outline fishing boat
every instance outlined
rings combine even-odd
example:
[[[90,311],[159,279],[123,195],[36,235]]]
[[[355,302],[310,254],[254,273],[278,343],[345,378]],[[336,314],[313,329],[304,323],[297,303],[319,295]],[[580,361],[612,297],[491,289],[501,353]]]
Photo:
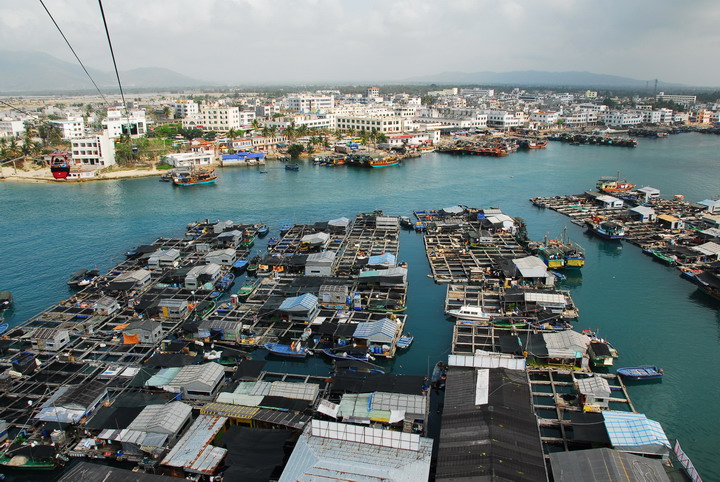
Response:
[[[231,287],[234,282],[236,276],[232,273],[227,273],[221,280],[217,282],[215,287],[217,291],[225,292]]]
[[[297,164],[286,164],[285,166],[285,170],[290,171],[299,171],[299,165]]]
[[[412,230],[413,228],[413,224],[411,219],[407,216],[400,216],[400,225],[402,228]]]
[[[480,321],[486,322],[490,320],[490,315],[482,310],[482,308],[477,306],[464,305],[457,309],[446,310],[446,314],[453,317],[459,320],[463,320]]]
[[[396,347],[400,349],[404,349],[409,347],[413,341],[415,337],[409,334],[403,334],[398,340],[396,344]]]
[[[267,246],[270,247],[276,246],[278,244],[278,240],[272,237],[268,239]]]
[[[678,263],[675,257],[662,252],[659,250],[647,249],[642,252],[651,256],[655,259],[661,262],[670,266],[676,266]]]
[[[550,239],[546,236],[542,244],[538,249],[537,254],[550,269],[566,269],[564,268],[578,269],[583,267],[585,263],[584,249],[580,245],[569,240],[567,233],[566,227],[557,239]]]
[[[510,329],[515,328],[522,328],[527,326],[527,320],[515,320],[511,318],[496,318],[489,321],[489,324],[497,328],[506,328]]]
[[[216,306],[216,302],[211,300],[207,301],[204,301],[198,304],[194,309],[196,315],[198,319],[202,320],[211,313],[212,313]]]
[[[596,366],[600,367],[601,366],[608,367],[613,365],[614,361],[619,355],[616,349],[607,341],[599,339],[594,339],[590,344],[588,348],[588,354],[592,363]]]
[[[70,287],[82,287],[87,285],[91,283],[99,274],[99,270],[95,269],[91,270],[82,269],[73,273],[67,283]]]
[[[416,232],[424,232],[426,229],[426,224],[421,221],[417,221],[414,225],[413,227]]]
[[[237,260],[233,263],[232,268],[235,271],[239,274],[242,274],[246,270],[249,263],[249,261],[241,258]]]
[[[714,298],[720,301],[720,276],[717,274],[710,271],[702,271],[694,275],[696,284],[701,291]]]
[[[368,166],[372,168],[376,168],[389,167],[399,165],[401,161],[400,158],[394,157],[386,157],[381,159],[372,159],[368,161]]]
[[[185,170],[178,172],[173,175],[172,181],[174,185],[185,187],[197,185],[212,184],[218,179],[214,169],[207,170],[203,169],[193,169],[191,170]]]
[[[257,272],[259,267],[260,258],[258,256],[254,256],[249,262],[246,269],[247,273],[254,276]]]
[[[355,360],[375,360],[365,347],[341,346],[331,348],[326,348],[322,350],[323,354],[334,359],[346,360],[350,359]]]
[[[663,379],[664,371],[656,366],[639,366],[637,367],[626,367],[617,369],[616,373],[626,380],[646,380]]]
[[[12,305],[13,301],[13,296],[11,292],[9,291],[0,291],[0,310],[3,310],[8,308]]]
[[[441,389],[445,388],[446,377],[447,367],[444,362],[440,361],[436,363],[430,378],[431,386],[436,389]]]
[[[50,166],[50,170],[52,174],[54,179],[66,179],[70,173],[71,167],[71,159],[69,153],[65,152],[55,152],[51,154]]]
[[[245,283],[238,289],[237,294],[240,300],[245,300],[256,291],[260,284],[260,279],[255,281],[249,281]]]
[[[620,180],[619,171],[617,177],[601,177],[596,184],[596,188],[600,191],[608,193],[626,192],[632,190],[636,185],[628,182],[625,180]]]
[[[268,171],[266,170],[262,170],[258,171],[260,174],[267,174]]]
[[[408,308],[398,300],[387,299],[389,300],[375,300],[369,301],[367,307],[368,311],[375,312],[396,313],[400,313],[406,310]]]
[[[263,345],[269,352],[275,355],[286,357],[299,358],[305,358],[311,352],[308,348],[297,342],[293,342],[292,344],[268,343]]]
[[[0,465],[13,469],[32,470],[52,470],[62,465],[66,458],[62,458],[58,457],[55,451],[55,447],[48,445],[33,445],[25,443],[13,443],[0,457]]]
[[[280,229],[280,235],[283,236],[291,229],[292,229],[293,225],[291,224],[285,223],[287,224],[283,224]]]
[[[588,221],[588,231],[601,238],[607,240],[622,240],[625,236],[625,227],[618,223],[611,221],[592,222]]]
[[[340,371],[347,371],[355,373],[380,374],[385,374],[385,371],[379,366],[364,361],[356,360],[334,360],[334,368],[336,373]]]
[[[257,233],[258,237],[262,237],[261,238],[265,236],[269,233],[269,229],[268,226],[264,225],[260,225],[257,229]]]

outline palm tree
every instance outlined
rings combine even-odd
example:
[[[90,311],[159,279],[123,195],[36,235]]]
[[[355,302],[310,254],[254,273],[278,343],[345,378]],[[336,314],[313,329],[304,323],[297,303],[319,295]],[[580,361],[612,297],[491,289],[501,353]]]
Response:
[[[262,126],[258,119],[254,119],[251,124],[252,129],[255,130],[259,130],[263,127]]]
[[[365,145],[368,143],[369,138],[370,134],[363,128],[360,133],[361,143]]]
[[[274,136],[273,137],[277,135],[278,130],[277,126],[274,125],[270,127],[270,133],[269,131],[270,136]]]
[[[4,137],[0,137],[0,159],[4,159],[7,156],[8,152],[8,146],[7,139]]]
[[[291,121],[289,125],[285,128],[284,132],[286,136],[287,136],[289,140],[294,140],[297,136],[297,129],[294,121]]]
[[[298,137],[304,137],[308,135],[309,131],[309,129],[307,125],[303,124],[297,128],[297,133]]]

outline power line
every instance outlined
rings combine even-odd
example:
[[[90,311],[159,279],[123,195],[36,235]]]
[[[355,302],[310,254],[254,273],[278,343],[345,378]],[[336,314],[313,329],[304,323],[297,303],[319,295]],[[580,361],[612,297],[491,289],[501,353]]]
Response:
[[[88,71],[82,62],[67,38],[44,3],[43,0],[39,0],[41,4],[47,13],[65,41],[79,63],[93,84],[105,103],[109,106],[109,103]]]
[[[118,83],[120,91],[123,105],[127,111],[127,105],[125,100],[124,93],[122,87],[117,66],[115,57],[107,24],[102,3],[102,0],[98,0],[101,13],[111,54]]]
[[[0,103],[4,104],[12,109],[32,117],[38,118],[38,115],[34,114],[32,114],[9,103],[2,100],[0,100]]]

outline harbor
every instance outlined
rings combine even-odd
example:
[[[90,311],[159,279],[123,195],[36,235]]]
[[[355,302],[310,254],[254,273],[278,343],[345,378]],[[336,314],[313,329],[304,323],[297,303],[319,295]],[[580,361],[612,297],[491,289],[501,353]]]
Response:
[[[406,298],[403,303],[408,308],[395,316],[406,316],[406,330],[412,333],[415,337],[413,344],[404,351],[397,351],[394,357],[386,362],[382,357],[370,362],[391,373],[422,374],[427,377],[425,353],[438,353],[432,357],[432,363],[438,360],[447,360],[448,353],[440,354],[446,347],[450,347],[456,324],[445,319],[444,313],[448,289],[452,287],[454,292],[452,296],[464,301],[456,301],[450,304],[446,309],[455,309],[463,304],[473,304],[475,300],[482,300],[478,306],[483,306],[489,311],[501,310],[514,312],[515,307],[509,310],[512,299],[502,301],[497,295],[499,291],[491,293],[472,285],[468,288],[459,288],[470,277],[470,273],[476,268],[475,274],[488,277],[485,281],[488,287],[499,288],[506,284],[497,277],[497,282],[492,279],[494,275],[501,276],[500,270],[493,271],[494,257],[489,255],[482,257],[480,262],[476,262],[471,259],[461,264],[461,268],[446,282],[435,286],[432,280],[425,275],[433,273],[428,262],[428,254],[424,247],[424,243],[420,235],[413,232],[398,230],[394,236],[390,237],[385,236],[369,237],[373,240],[361,249],[355,246],[369,233],[377,230],[366,225],[362,228],[366,234],[351,241],[352,251],[343,252],[339,259],[348,258],[344,269],[352,271],[353,263],[357,264],[358,258],[362,259],[358,251],[372,252],[377,245],[377,252],[372,254],[380,255],[383,251],[396,253],[396,262],[408,261],[408,285],[405,291]],[[678,362],[672,363],[666,355],[660,359],[646,358],[642,360],[637,360],[637,355],[628,351],[628,347],[635,344],[623,340],[622,336],[614,333],[612,326],[603,325],[591,314],[598,311],[596,304],[602,300],[590,300],[584,293],[598,282],[606,282],[604,275],[597,270],[594,260],[600,255],[607,268],[612,267],[614,262],[620,261],[616,254],[606,254],[603,250],[596,254],[596,249],[599,244],[592,238],[580,240],[586,251],[589,265],[582,269],[581,285],[578,289],[576,277],[569,276],[566,282],[569,288],[560,286],[560,290],[569,289],[572,295],[572,306],[577,306],[580,314],[580,322],[574,322],[569,318],[568,323],[578,323],[577,330],[602,326],[603,334],[617,346],[621,359],[615,362],[615,366],[624,366],[652,362],[660,363],[666,370],[667,374],[663,384],[657,385],[637,387],[628,387],[628,393],[632,398],[624,396],[621,390],[612,389],[613,398],[630,400],[634,404],[635,410],[643,411],[648,407],[646,394],[657,393],[657,390],[668,389],[679,382],[675,379],[679,373]],[[304,255],[308,256],[313,253],[302,250],[300,239],[307,235],[314,235],[315,226],[318,222],[323,223],[345,216],[350,220],[350,227],[357,221],[357,217],[353,216],[352,212],[363,212],[363,210],[352,210],[352,193],[349,192],[350,202],[346,199],[342,209],[338,209],[327,211],[327,207],[315,203],[310,197],[310,206],[305,208],[300,216],[293,215],[294,209],[290,203],[285,205],[281,204],[275,212],[266,210],[261,214],[249,217],[247,222],[243,222],[243,226],[259,223],[266,223],[270,228],[270,232],[265,240],[255,239],[255,245],[246,256],[249,260],[258,254],[264,258],[275,253],[269,246],[265,252],[265,244],[270,238],[274,238],[280,242],[284,239],[277,234],[283,224],[298,223],[285,233],[288,237],[288,256]],[[211,338],[217,351],[222,351],[217,347],[237,345],[239,352],[232,357],[230,352],[222,354],[220,360],[226,364],[232,359],[236,366],[240,367],[245,361],[237,365],[237,357],[250,356],[254,361],[258,359],[267,363],[267,370],[272,373],[289,374],[311,370],[328,378],[329,365],[322,354],[315,354],[303,360],[296,361],[270,354],[263,348],[259,348],[232,343],[217,337]],[[538,240],[542,239],[545,232],[558,233],[562,228],[562,224],[550,223],[552,216],[545,215],[528,204],[528,209],[524,208],[522,203],[513,201],[499,203],[493,199],[492,204],[502,206],[501,212],[509,216],[519,212],[523,218],[531,239]],[[292,297],[301,292],[309,291],[309,287],[300,285],[296,288],[290,287],[291,283],[287,280],[281,280],[286,275],[274,270],[274,274],[260,277],[261,281],[255,293],[250,295],[245,302],[260,307],[260,301],[266,297],[263,292],[267,292],[267,297],[273,296]],[[426,200],[428,193],[423,191],[412,204],[400,210],[394,209],[388,212],[388,217],[395,217],[409,215],[419,207],[429,207],[446,205],[446,203],[431,203]],[[491,240],[504,239],[500,246],[515,246],[505,251],[503,247],[499,251],[512,257],[522,258],[531,255],[519,242],[513,242],[509,236],[502,234]],[[204,319],[221,318],[225,316],[232,317],[223,311],[230,307],[230,296],[245,282],[241,274],[235,282],[235,287],[228,292],[226,298],[218,300],[218,309]],[[162,235],[167,236],[168,233],[178,233],[178,225],[176,221],[153,218],[150,223],[160,222],[152,229]],[[514,327],[504,328],[492,325],[487,327],[479,326],[469,326],[463,327],[474,329],[478,334],[478,342],[483,330],[494,330],[499,334],[504,329],[509,334],[523,330],[532,331],[536,328]],[[548,430],[542,434],[548,446],[562,446],[562,442],[556,441],[563,436],[557,434],[556,429],[561,430],[557,426],[551,428],[552,423],[548,422]],[[138,236],[120,245],[115,249],[117,254],[124,253],[129,247],[142,245],[149,242],[146,237]],[[666,431],[671,432],[666,423],[673,427],[672,417],[665,417],[652,413],[648,413],[649,418],[661,422]],[[518,318],[532,319],[533,307],[529,305],[525,307],[518,307],[518,311],[523,311],[510,315]],[[213,213],[213,219],[236,219],[239,217],[230,212],[233,207],[229,207],[223,212]],[[353,319],[358,322],[369,320],[373,315],[366,309],[352,314]],[[345,236],[331,234],[328,246],[341,247]],[[465,246],[460,243],[453,247],[453,240],[445,244],[437,244],[446,250],[445,256],[450,256],[452,250]],[[16,291],[16,309],[24,309],[23,304],[17,302],[26,297],[21,291]],[[290,330],[290,342],[297,340],[297,336],[302,336],[303,330]],[[579,239],[575,224],[568,227],[569,236],[574,239]],[[83,263],[89,266],[96,264],[102,264],[96,254],[91,260]],[[446,389],[446,397],[449,393],[455,375],[448,374],[448,385]],[[557,384],[556,391],[561,394],[568,390],[569,385]],[[575,383],[571,377],[558,376],[558,381],[565,383]],[[225,402],[200,402],[186,401],[198,407],[213,403],[227,403]],[[555,415],[543,412],[543,419],[554,420],[561,420]],[[528,385],[527,392],[543,392],[546,388],[532,387]],[[414,176],[405,165],[398,173],[402,171],[403,176]],[[550,406],[549,399],[545,396],[545,400],[538,400],[537,405]],[[238,179],[245,178],[253,173],[238,171]],[[59,285],[64,285],[64,281],[73,269],[67,269]],[[666,269],[661,265],[653,266],[650,262],[647,269]],[[620,387],[619,382],[609,378],[611,387]],[[270,342],[274,340],[275,333],[271,332],[269,337],[261,341]],[[101,268],[102,273],[111,271],[116,265]],[[680,439],[686,449],[691,442],[686,441],[681,435]],[[242,324],[250,324],[254,321],[250,315]],[[195,218],[204,218],[210,214],[200,212]],[[689,450],[694,462],[700,465],[695,454]],[[308,178],[308,189],[314,189],[312,180]],[[192,230],[184,228],[180,230],[181,236]],[[290,266],[289,260],[283,260],[279,265]],[[641,256],[639,266],[645,266],[645,258]],[[428,314],[440,314],[433,320],[428,318]],[[440,193],[430,193],[431,198],[439,198]],[[342,325],[341,317],[337,316],[330,321],[338,321]],[[383,176],[395,176],[389,171],[384,171]],[[631,253],[623,253],[621,258],[625,260]],[[235,311],[242,311],[238,308],[243,303],[239,303],[235,305]],[[654,333],[647,333],[650,340],[654,339]],[[640,270],[639,275],[646,276],[646,270]],[[540,458],[542,466],[545,457],[541,452]],[[300,271],[295,274],[289,274],[291,278],[300,275]],[[432,237],[434,233],[428,232],[424,236]],[[502,393],[505,389],[501,389],[492,396]],[[423,170],[419,164],[415,168],[420,170],[418,174]],[[312,226],[312,229],[306,228],[299,228],[299,226]],[[576,422],[577,427],[581,425],[585,421]],[[262,197],[253,202],[263,202]],[[611,404],[621,403],[612,399]],[[336,170],[327,170],[326,172],[336,173]],[[419,291],[423,293],[418,299],[417,295]],[[184,241],[193,241],[188,236]],[[467,289],[467,294],[457,294],[462,292]],[[379,199],[386,194],[379,193]],[[180,220],[183,227],[186,220]],[[514,173],[511,165],[509,173]],[[278,320],[276,329],[282,322]],[[673,438],[677,430],[673,428]],[[429,156],[438,156],[442,154],[432,154]],[[570,403],[574,408],[579,405]],[[355,171],[360,175],[364,171]],[[425,218],[431,224],[433,220]],[[235,389],[224,392],[232,393]],[[355,290],[352,284],[349,289]],[[517,156],[525,155],[518,152]],[[418,393],[423,389],[419,386]],[[385,205],[379,202],[377,206]],[[259,273],[264,270],[259,267]],[[196,351],[193,345],[191,351]],[[176,192],[173,196],[181,195]],[[447,400],[444,405],[449,406]],[[625,410],[617,406],[618,410]],[[570,430],[567,426],[563,430]],[[513,388],[511,384],[507,389]],[[214,193],[209,195],[214,198]],[[238,397],[239,393],[232,396]],[[579,379],[583,376],[575,376]],[[387,193],[393,192],[389,189]],[[391,184],[394,182],[388,179]],[[570,372],[575,373],[575,369]]]

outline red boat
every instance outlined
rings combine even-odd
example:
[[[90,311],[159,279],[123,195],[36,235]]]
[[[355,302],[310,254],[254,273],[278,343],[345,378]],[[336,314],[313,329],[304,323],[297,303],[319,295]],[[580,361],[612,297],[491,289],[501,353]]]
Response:
[[[68,153],[64,152],[56,152],[51,154],[50,169],[52,174],[55,179],[66,179],[70,172],[71,167],[70,157]]]

